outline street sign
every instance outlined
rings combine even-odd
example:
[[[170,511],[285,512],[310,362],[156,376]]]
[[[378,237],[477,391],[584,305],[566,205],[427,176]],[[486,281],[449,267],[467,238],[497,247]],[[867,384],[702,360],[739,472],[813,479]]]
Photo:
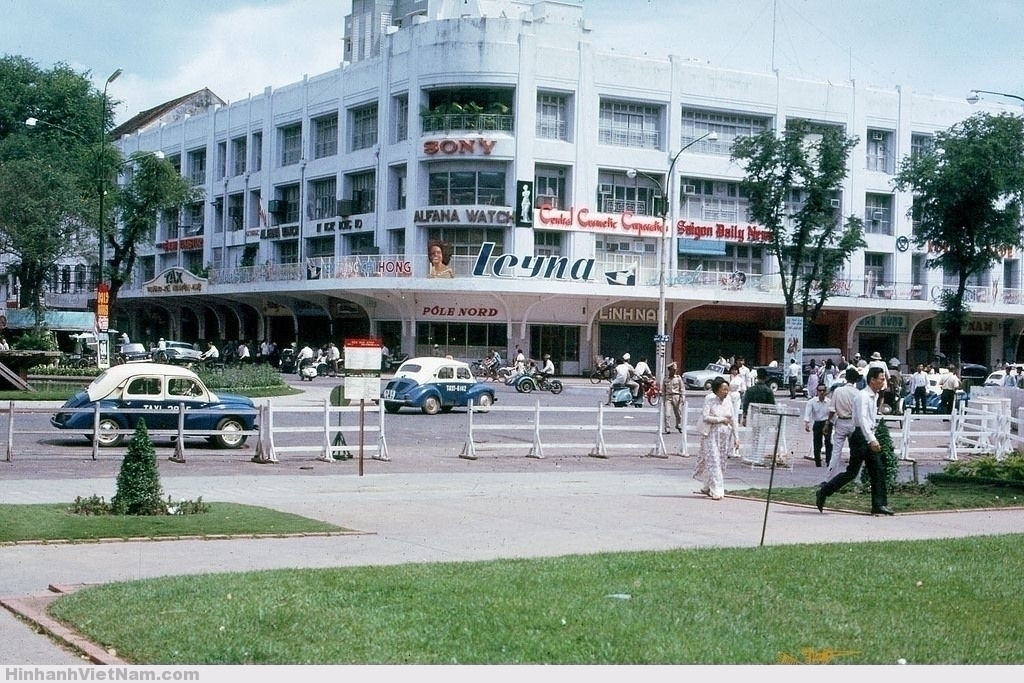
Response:
[[[653,339],[656,344],[667,344],[671,339],[670,335],[664,334],[656,334]]]
[[[100,332],[106,332],[109,327],[109,286],[105,283],[100,282],[97,287],[96,318],[96,323],[97,327]]]

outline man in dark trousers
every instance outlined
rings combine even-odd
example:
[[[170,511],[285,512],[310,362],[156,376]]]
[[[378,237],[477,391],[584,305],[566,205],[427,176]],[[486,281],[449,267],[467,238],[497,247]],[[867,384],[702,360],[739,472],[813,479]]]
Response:
[[[771,389],[767,384],[767,371],[763,368],[757,368],[755,384],[748,389],[743,396],[742,405],[742,420],[743,426],[747,425],[748,406],[752,403],[769,404],[774,406],[775,402],[774,394]]]
[[[873,367],[868,369],[865,388],[859,391],[853,416],[855,427],[850,437],[850,459],[847,469],[823,484],[816,493],[815,504],[821,513],[828,496],[838,491],[845,485],[856,478],[861,469],[862,465],[866,465],[870,481],[872,502],[870,514],[890,516],[894,514],[887,506],[887,496],[884,465],[881,456],[881,447],[875,434],[877,422],[878,397],[885,380],[885,368]]]

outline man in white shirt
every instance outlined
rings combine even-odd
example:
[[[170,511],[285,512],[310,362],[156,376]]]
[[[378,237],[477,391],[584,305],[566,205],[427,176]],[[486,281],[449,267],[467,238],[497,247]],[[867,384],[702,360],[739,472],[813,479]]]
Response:
[[[875,434],[879,393],[885,378],[885,369],[873,367],[868,369],[866,380],[866,387],[859,392],[854,415],[855,428],[850,437],[850,461],[846,470],[823,484],[816,493],[815,504],[821,513],[827,498],[857,477],[863,465],[867,467],[871,488],[871,514],[891,516],[895,513],[887,507],[887,493],[885,479],[885,467],[881,455],[881,446]]]
[[[960,380],[957,374],[957,369],[955,365],[951,364],[948,372],[942,375],[939,382],[941,390],[941,405],[940,412],[947,415],[952,414],[955,401],[956,393],[960,387]]]
[[[801,370],[800,365],[796,362],[795,358],[791,358],[786,374],[787,378],[787,382],[790,394],[790,399],[796,399],[796,389],[800,381]]]
[[[637,376],[642,377],[649,377],[653,375],[650,367],[647,361],[646,357],[642,357],[635,367],[634,370]]]
[[[913,398],[913,414],[925,414],[927,405],[927,391],[929,383],[929,377],[923,365],[919,363],[916,370],[911,379],[911,391]]]
[[[817,384],[814,397],[809,398],[806,404],[803,417],[806,432],[812,432],[812,450],[816,467],[822,467],[821,452],[824,444],[825,456],[826,465],[830,464],[832,455],[832,445],[829,437],[831,431],[828,427],[831,409],[831,402],[827,395],[827,390],[824,384]]]
[[[217,360],[219,357],[219,351],[212,341],[208,342],[208,349],[200,354],[200,358],[205,361],[210,360]]]
[[[828,476],[836,476],[841,468],[842,460],[841,456],[844,444],[855,428],[853,416],[855,411],[855,406],[859,391],[856,386],[860,378],[860,374],[856,367],[851,365],[845,371],[845,383],[835,386],[830,399],[830,408],[832,427],[832,457],[828,465]]]

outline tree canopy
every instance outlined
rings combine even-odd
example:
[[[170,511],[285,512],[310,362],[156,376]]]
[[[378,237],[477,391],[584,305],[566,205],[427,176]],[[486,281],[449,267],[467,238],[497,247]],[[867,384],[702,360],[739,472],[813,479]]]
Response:
[[[941,300],[943,311],[940,321],[948,342],[947,352],[959,363],[961,331],[970,316],[966,288],[973,278],[978,278],[1013,250],[1022,248],[1021,218],[1024,205],[1024,119],[1013,115],[980,113],[935,136],[935,144],[930,151],[914,154],[903,159],[894,181],[896,189],[913,191],[914,243],[929,254],[927,268],[940,269],[956,279],[956,286],[944,290]]]
[[[770,249],[775,257],[788,316],[799,315],[813,322],[831,294],[851,254],[857,249],[865,246],[862,220],[851,214],[842,225],[841,210],[836,206],[847,171],[846,164],[850,151],[857,143],[857,138],[849,138],[837,127],[812,125],[803,121],[792,121],[781,134],[769,131],[736,140],[731,157],[743,165],[746,175],[740,186],[748,198],[751,218],[771,231]]]

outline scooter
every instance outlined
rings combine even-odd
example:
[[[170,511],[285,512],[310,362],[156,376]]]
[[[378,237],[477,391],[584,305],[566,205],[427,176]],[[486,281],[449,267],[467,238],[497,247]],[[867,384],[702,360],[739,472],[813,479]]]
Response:
[[[637,407],[642,407],[643,403],[639,398],[634,402],[633,396],[630,388],[624,384],[613,388],[611,396],[611,403],[616,407],[624,407],[631,404]]]
[[[311,381],[319,375],[317,360],[310,358],[301,360],[298,373],[302,381],[308,380]]]

